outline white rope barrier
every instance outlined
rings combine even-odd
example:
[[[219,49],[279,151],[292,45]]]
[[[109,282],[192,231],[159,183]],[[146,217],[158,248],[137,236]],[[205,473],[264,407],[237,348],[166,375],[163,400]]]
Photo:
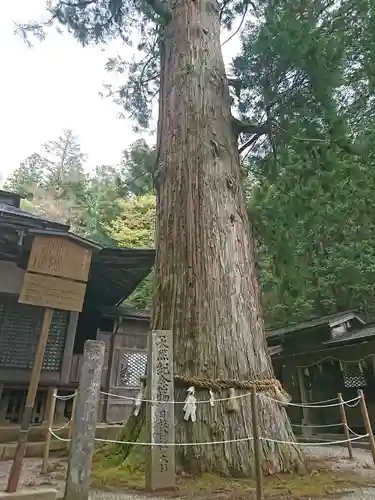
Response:
[[[290,445],[297,444],[300,446],[328,446],[332,445],[343,444],[365,438],[369,436],[369,434],[364,434],[366,435],[359,435],[356,437],[349,439],[333,441],[325,442],[316,442],[308,443],[302,442],[296,443],[285,441],[277,440],[269,438],[261,437],[260,439],[264,441],[271,442],[279,444],[285,444]]]
[[[61,427],[56,429],[53,429],[54,432],[58,432],[66,428],[72,423],[72,419],[71,419]]]
[[[301,403],[283,402],[283,405],[287,406],[291,406],[305,408],[325,408],[341,406],[343,404],[340,402],[325,405],[315,404],[305,404]],[[342,402],[348,406],[350,406],[348,404],[356,400],[356,404],[352,406],[357,406],[361,396],[357,396],[357,397],[347,401]],[[281,402],[274,398],[272,398],[261,393],[258,393],[258,396],[275,402],[279,403]]]
[[[282,404],[286,406],[291,406],[305,408],[326,408],[339,406],[343,403],[339,402],[329,404],[325,404],[333,401],[337,401],[337,397],[317,402],[312,402],[308,404],[296,403],[283,401]],[[105,396],[126,400],[137,401],[153,404],[185,404],[185,401],[164,401],[125,396],[120,395],[103,391],[99,393]],[[244,393],[246,394],[241,394],[230,397],[213,399],[211,396],[209,400],[197,400],[195,404],[211,404],[217,402],[225,402],[231,400],[238,399],[251,396],[251,393]],[[360,396],[343,402],[345,406],[353,408],[359,404]],[[61,400],[69,400],[75,398],[78,393],[73,393],[68,395],[55,395],[56,399]],[[258,396],[275,402],[280,404],[279,400],[258,392]],[[331,426],[335,426],[333,423]],[[354,402],[354,404],[350,403]]]
[[[343,424],[341,421],[340,423],[330,424],[324,424],[319,425],[311,424],[291,424],[292,427],[302,428],[306,427],[307,428],[323,428],[336,427],[343,426]]]
[[[353,408],[357,406],[360,402],[361,397],[358,397],[358,399],[354,404],[350,404],[350,401],[343,401],[343,404],[349,408]]]
[[[69,439],[63,438],[59,436],[50,428],[49,427],[49,431],[52,436],[59,441],[65,442],[69,442],[71,441],[70,437]]]
[[[152,400],[134,397],[123,396],[121,395],[100,391],[100,393],[107,396],[126,400],[139,401],[152,404],[185,404],[185,401],[170,401]],[[211,398],[207,400],[196,400],[196,404],[205,404],[209,403],[212,407],[212,402],[223,402],[231,400],[238,399],[246,397],[251,396],[251,393],[244,393],[246,394],[241,394],[230,397],[213,399]]]
[[[226,444],[240,442],[247,442],[253,440],[253,437],[245,437],[230,440],[206,442],[182,443],[153,443],[147,442],[110,440],[98,438],[95,438],[95,441],[104,443],[113,444],[133,445],[142,446],[162,446],[168,447],[173,446],[177,447],[186,446],[200,446],[211,445]],[[273,443],[300,446],[326,446],[342,444],[363,439],[369,436],[369,433],[364,435],[357,435],[354,437],[349,439],[324,442],[299,442],[285,441],[264,437],[260,437],[260,440]],[[55,434],[55,433],[50,427],[49,431],[54,438],[60,441],[66,442],[70,442],[71,439],[62,438]]]
[[[339,400],[338,399],[337,395],[336,397],[325,400],[315,402],[311,402],[311,404],[320,404],[327,403],[335,401]]]
[[[131,445],[131,444],[143,446],[173,446],[177,447],[188,446],[198,446],[211,445],[226,444],[240,442],[246,442],[251,441],[255,438],[251,437],[247,437],[243,438],[239,438],[230,440],[206,442],[180,443],[160,443],[134,442],[120,441],[95,438],[95,441],[106,443],[117,444],[127,444]]]
[[[239,438],[230,440],[219,441],[205,442],[183,443],[155,443],[132,441],[123,441],[95,438],[95,441],[100,442],[111,444],[138,445],[141,446],[174,446],[178,447],[183,446],[199,446],[208,445],[227,444],[231,443],[240,442],[250,441],[254,439],[253,437],[247,437],[243,438]],[[69,439],[65,439],[58,436],[50,429],[49,430],[52,436],[61,441],[68,442],[71,440]]]
[[[346,423],[346,426],[349,432],[355,436],[359,438],[358,439],[361,437],[358,433],[354,432]]]
[[[73,394],[65,395],[57,395],[59,394],[54,395],[55,398],[59,400],[68,400],[73,399],[76,395],[76,393],[71,393]]]
[[[322,404],[328,402],[337,401],[337,398],[316,402],[312,402],[308,404],[286,402],[275,399],[265,395],[262,393],[257,393],[258,396],[278,403],[279,404],[281,403],[286,406],[292,406],[310,408],[321,408],[336,407],[341,405],[341,402],[329,404]],[[185,401],[164,401],[134,397],[120,395],[108,392],[100,391],[100,394],[110,397],[126,400],[134,401],[139,401],[152,404],[185,404]],[[212,407],[212,402],[225,402],[227,401],[251,396],[251,393],[244,393],[246,394],[241,394],[230,397],[205,400],[196,400],[196,404],[205,404],[209,403]],[[356,401],[356,402],[352,407],[356,406],[359,402],[360,396],[344,402],[348,407],[351,402]]]

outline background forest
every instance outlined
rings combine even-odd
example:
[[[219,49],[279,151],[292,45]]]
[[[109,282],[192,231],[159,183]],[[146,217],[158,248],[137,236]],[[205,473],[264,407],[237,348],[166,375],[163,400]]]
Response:
[[[358,306],[369,319],[375,317],[375,165],[375,12],[370,2],[364,0],[328,1],[292,1],[262,0],[251,5],[255,14],[243,30],[241,52],[229,69],[234,104],[240,118],[264,124],[249,140],[244,136],[240,150],[243,160],[243,174],[249,213],[256,236],[258,273],[260,281],[266,324],[272,326]],[[155,147],[140,140],[125,152],[119,166],[101,165],[88,172],[78,136],[66,129],[60,137],[43,145],[43,154],[30,155],[5,182],[4,188],[24,195],[24,208],[70,223],[75,232],[109,245],[153,247],[155,206],[154,185]],[[143,282],[128,301],[139,308],[149,308],[152,284],[152,275]],[[108,69],[118,70],[115,63]]]

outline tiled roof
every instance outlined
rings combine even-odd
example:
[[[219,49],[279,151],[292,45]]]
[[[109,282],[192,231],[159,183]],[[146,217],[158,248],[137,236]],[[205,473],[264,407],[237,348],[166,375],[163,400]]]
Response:
[[[108,307],[104,307],[100,309],[101,313],[106,316],[115,317],[133,317],[145,319],[150,319],[150,315],[149,311],[137,309],[133,307],[126,305],[120,305],[118,306]]]
[[[307,321],[302,322],[291,325],[287,325],[283,327],[268,330],[266,334],[267,338],[277,337],[286,334],[319,326],[327,325],[338,320],[343,319],[344,321],[356,317],[356,310],[343,311],[343,312],[312,319]]]
[[[354,340],[362,339],[371,337],[375,336],[375,324],[371,324],[373,325],[368,325],[364,328],[359,330],[353,331],[349,331],[345,332],[340,335],[336,336],[335,338],[324,343],[329,345],[333,344],[346,342]]]
[[[69,226],[65,224],[61,223],[55,221],[30,212],[25,211],[20,208],[10,205],[4,203],[0,203],[0,216],[7,216],[14,217],[14,216],[25,219],[36,221],[47,224],[53,224],[54,226],[58,226],[62,229],[68,230]]]

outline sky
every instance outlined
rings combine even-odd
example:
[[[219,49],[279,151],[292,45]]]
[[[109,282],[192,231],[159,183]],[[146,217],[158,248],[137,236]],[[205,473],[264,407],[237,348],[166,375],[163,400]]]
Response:
[[[50,32],[45,42],[35,42],[31,49],[14,31],[14,22],[21,22],[43,19],[45,0],[18,0],[6,2],[2,7],[0,21],[0,46],[4,48],[0,53],[0,63],[3,70],[0,80],[0,114],[1,150],[0,181],[5,179],[30,153],[41,151],[41,144],[57,137],[64,128],[69,128],[80,137],[82,149],[88,156],[88,168],[103,164],[116,165],[120,160],[122,151],[140,136],[131,131],[133,124],[130,120],[117,118],[121,109],[110,100],[99,96],[104,83],[109,83],[115,78],[104,70],[108,57],[120,54],[125,48],[118,42],[107,45],[105,49],[98,47],[81,47],[71,36],[61,36],[56,32]],[[225,61],[229,60],[239,48],[239,41],[236,37],[223,47]],[[228,37],[226,32],[222,38]]]

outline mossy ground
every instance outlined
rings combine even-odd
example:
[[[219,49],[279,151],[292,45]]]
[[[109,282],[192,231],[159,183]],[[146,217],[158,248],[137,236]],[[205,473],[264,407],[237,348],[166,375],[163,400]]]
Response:
[[[375,486],[375,476],[373,480],[365,478],[360,472],[344,470],[342,471],[332,470],[329,463],[313,461],[309,463],[310,472],[302,476],[295,473],[264,476],[264,491],[266,499],[285,499],[295,500],[333,497],[340,492],[367,486]],[[92,474],[92,487],[99,489],[111,489],[144,490],[145,480],[145,451],[136,447],[125,462],[120,463],[117,457],[108,457],[104,450],[99,450],[94,458]],[[255,484],[254,480],[225,478],[210,473],[199,476],[178,475],[176,489],[168,492],[162,492],[162,496],[194,498],[234,499],[249,499],[255,498]]]

